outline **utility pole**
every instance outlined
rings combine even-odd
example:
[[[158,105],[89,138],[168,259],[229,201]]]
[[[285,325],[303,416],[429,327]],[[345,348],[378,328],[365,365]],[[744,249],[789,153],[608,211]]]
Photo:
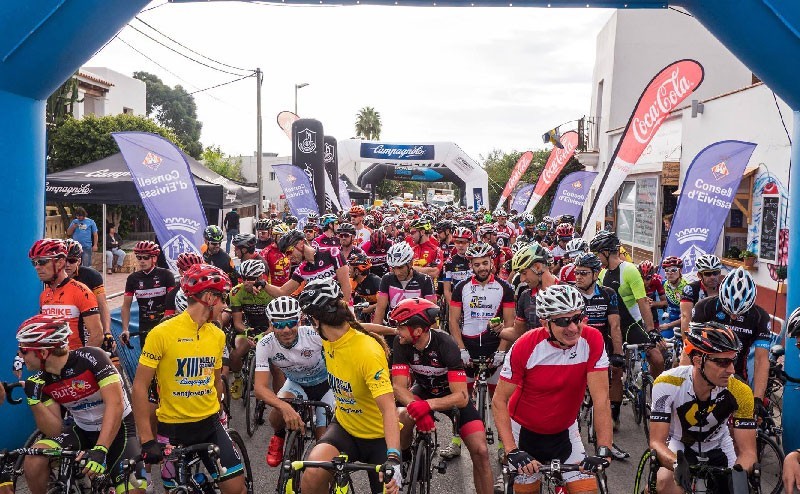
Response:
[[[261,214],[263,207],[263,187],[262,164],[262,126],[261,103],[261,93],[262,79],[263,75],[261,70],[257,67],[256,71],[257,93],[257,127],[256,160],[257,174],[258,190],[257,219],[261,218]]]

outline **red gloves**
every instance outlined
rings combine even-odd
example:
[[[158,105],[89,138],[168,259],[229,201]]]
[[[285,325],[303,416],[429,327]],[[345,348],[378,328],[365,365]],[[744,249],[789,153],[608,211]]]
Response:
[[[407,410],[410,416],[415,420],[417,429],[421,432],[429,432],[435,429],[435,423],[432,415],[430,406],[426,400],[415,400],[407,405]]]

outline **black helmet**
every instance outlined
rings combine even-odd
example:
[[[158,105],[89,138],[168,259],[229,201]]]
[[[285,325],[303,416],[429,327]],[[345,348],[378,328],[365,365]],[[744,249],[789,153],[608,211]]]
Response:
[[[307,283],[298,297],[298,301],[303,312],[312,316],[317,316],[322,313],[331,313],[337,311],[337,302],[341,299],[343,295],[339,286],[332,278],[322,278],[309,281]]]
[[[67,258],[72,259],[81,259],[83,252],[83,248],[80,243],[73,239],[64,239],[63,242],[67,249]]]
[[[351,235],[355,235],[356,234],[356,230],[354,226],[350,223],[340,223],[336,229],[336,234],[342,233],[346,233]]]
[[[292,229],[278,240],[277,246],[280,252],[284,253],[294,246],[297,242],[306,238],[305,234],[301,231],[296,229]]]
[[[211,242],[220,243],[223,241],[224,235],[222,231],[218,226],[214,225],[210,225],[205,228],[203,236],[205,240]]]
[[[607,230],[601,230],[591,240],[589,245],[591,252],[600,252],[607,251],[618,252],[620,245],[620,241],[616,234]]]
[[[557,218],[557,223],[567,223],[574,226],[575,222],[575,216],[569,214],[565,214],[560,216]]]
[[[588,253],[581,253],[572,261],[576,267],[586,267],[590,269],[595,272],[599,272],[602,268],[602,264],[596,254],[590,252]]]
[[[284,218],[284,223],[291,226],[292,225],[296,225],[298,222],[298,218],[292,215],[289,215]]]
[[[713,322],[698,323],[692,322],[689,326],[689,331],[684,335],[686,353],[690,355],[695,351],[704,354],[708,354],[730,352],[738,352],[741,348],[741,343],[735,332],[721,323]]]
[[[255,227],[256,231],[269,231],[271,230],[272,222],[270,219],[264,218],[260,218],[262,219],[257,220],[255,224]]]
[[[256,244],[256,238],[253,234],[249,233],[241,233],[234,236],[232,240],[233,246],[241,248],[254,248]]]

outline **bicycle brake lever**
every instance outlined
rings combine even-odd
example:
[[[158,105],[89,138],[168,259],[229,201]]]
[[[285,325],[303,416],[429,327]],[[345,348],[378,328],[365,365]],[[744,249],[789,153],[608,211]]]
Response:
[[[20,404],[23,401],[22,398],[12,398],[13,389],[20,387],[24,384],[21,382],[17,382],[9,383],[3,382],[2,385],[5,391],[6,395],[6,400],[9,404],[14,405]]]

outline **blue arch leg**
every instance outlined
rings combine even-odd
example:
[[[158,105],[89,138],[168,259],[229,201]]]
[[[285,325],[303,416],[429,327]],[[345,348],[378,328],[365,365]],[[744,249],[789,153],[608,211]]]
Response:
[[[789,239],[788,270],[789,276],[787,306],[787,316],[800,305],[800,211],[795,211],[800,203],[800,111],[794,111],[791,163],[793,167],[798,167],[798,170],[793,170],[789,186],[790,207],[789,214]],[[784,391],[783,400],[783,428],[784,450],[788,452],[800,447],[800,428],[790,426],[800,415],[800,392],[795,385],[787,384]],[[800,353],[794,344],[795,340],[787,339],[786,346],[785,367],[788,374],[794,376],[800,375]],[[796,198],[793,202],[792,197]]]

